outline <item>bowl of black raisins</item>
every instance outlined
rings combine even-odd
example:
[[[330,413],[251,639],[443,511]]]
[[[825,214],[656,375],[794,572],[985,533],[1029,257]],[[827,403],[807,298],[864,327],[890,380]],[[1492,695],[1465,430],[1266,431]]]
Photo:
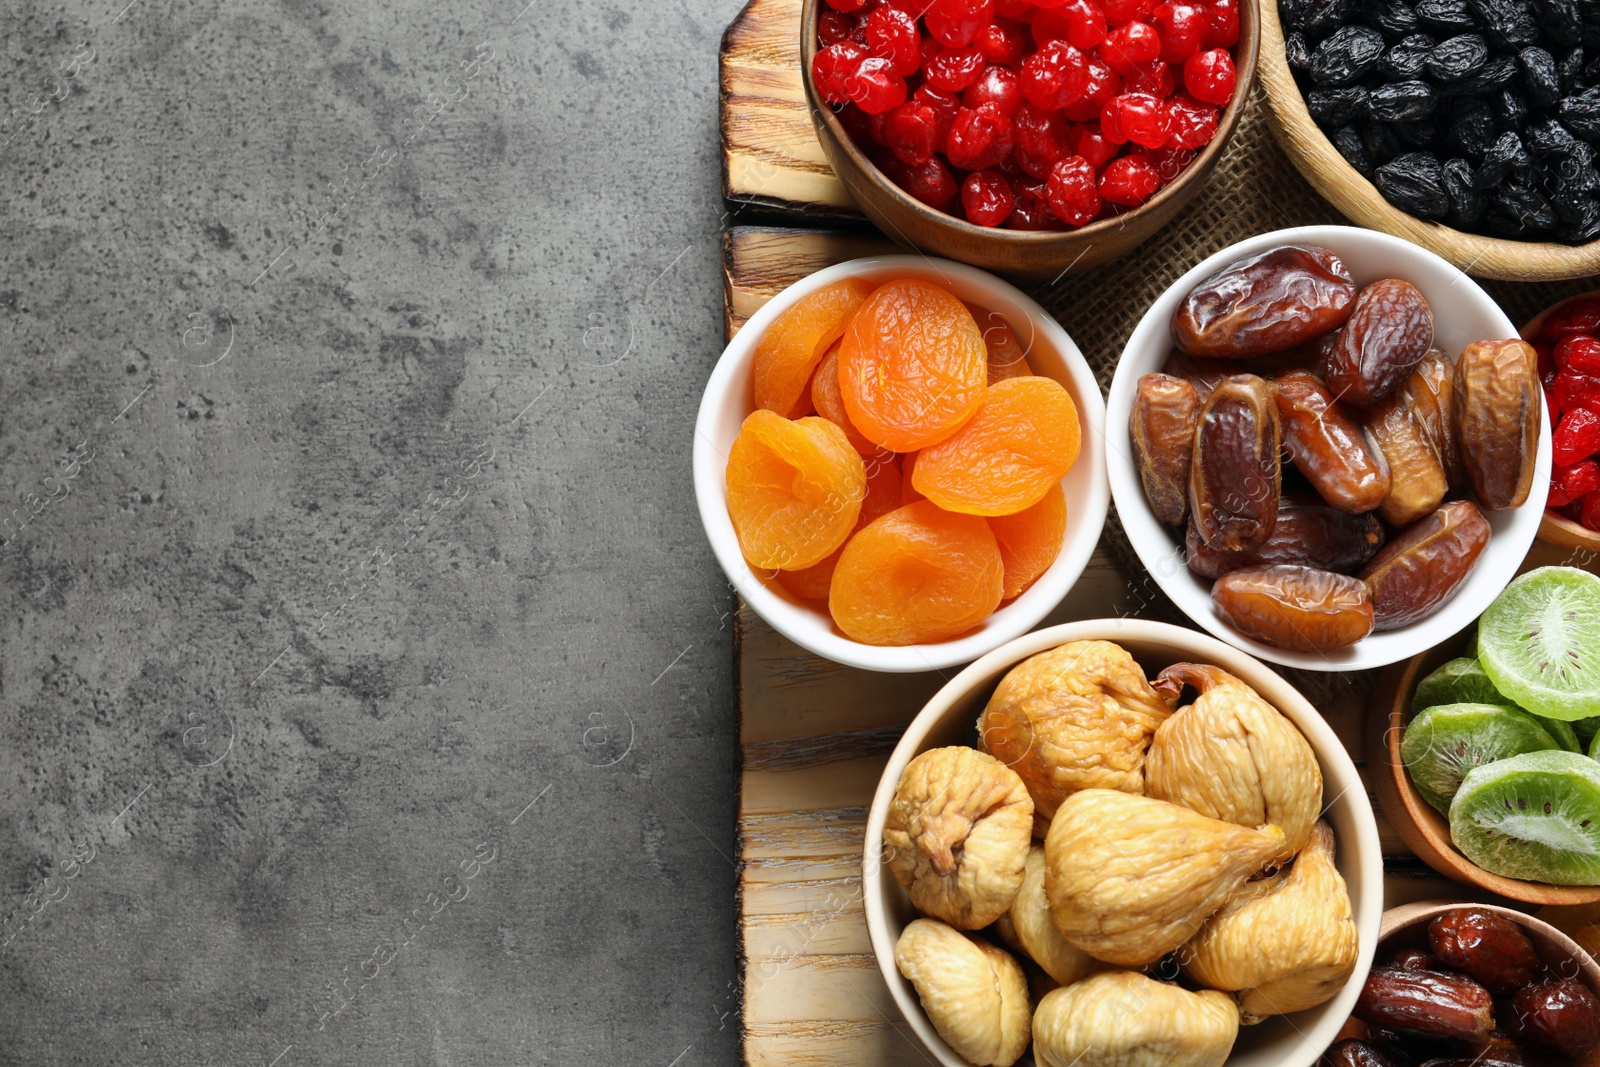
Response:
[[[1515,280],[1552,280],[1600,274],[1600,0],[1261,0],[1260,76],[1275,130],[1287,154],[1317,191],[1354,222],[1417,242],[1476,276]]]

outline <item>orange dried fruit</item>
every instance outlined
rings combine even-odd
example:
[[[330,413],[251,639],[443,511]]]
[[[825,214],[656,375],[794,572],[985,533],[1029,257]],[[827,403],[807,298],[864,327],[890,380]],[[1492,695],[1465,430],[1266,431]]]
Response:
[[[918,452],[902,454],[902,478],[901,507],[926,498],[913,487],[912,480],[916,459]]]
[[[901,506],[902,478],[898,455],[882,452],[878,457],[865,459],[866,493],[852,534],[877,518]],[[824,600],[828,598],[832,577],[840,555],[849,542],[847,537],[845,544],[817,564],[799,570],[779,570],[776,580],[790,592],[805,599]]]
[[[726,479],[729,513],[744,556],[756,569],[811,567],[840,547],[855,527],[867,486],[864,464],[839,427],[825,419],[813,416],[792,422],[768,410],[757,410],[747,417],[729,451]]]
[[[844,430],[853,447],[864,456],[871,456],[884,451],[859,432],[849,420],[839,385],[838,364],[839,342],[836,341],[828,350],[813,377],[810,388],[810,398],[816,412],[838,425]]]
[[[968,514],[990,516],[1013,514],[1034,504],[1071,469],[1080,449],[1080,428],[1075,404],[1065,389],[1052,379],[1035,376],[1004,380],[991,387],[977,413],[950,438],[920,451],[912,480],[917,491],[946,510]]]
[[[995,536],[984,519],[944,511],[928,501],[919,501],[881,516],[851,537],[835,570],[828,603],[835,623],[846,636],[865,644],[898,646],[946,640],[966,632],[985,620],[1001,602],[1004,566]]]
[[[987,384],[992,385],[999,381],[1020,376],[1032,376],[1034,372],[1026,359],[1026,351],[1005,319],[997,312],[968,303],[967,307],[974,317],[985,342],[987,357]]]
[[[884,284],[864,300],[845,328],[841,344],[839,371],[841,391],[850,422],[868,439],[894,452],[913,451],[935,443],[955,433],[978,409],[987,388],[987,349],[973,316],[957,298],[934,284],[914,279],[901,279]]]
[[[1012,515],[990,517],[988,521],[997,541],[1004,566],[1003,599],[1010,599],[1020,594],[1053,564],[1061,551],[1066,527],[1067,513],[1064,492],[1056,482],[1038,502]]]
[[[753,358],[754,406],[788,417],[795,416],[800,405],[809,399],[805,394],[813,372],[833,343],[840,337],[848,320],[875,287],[862,279],[843,279],[808,294],[776,317],[758,341]]]

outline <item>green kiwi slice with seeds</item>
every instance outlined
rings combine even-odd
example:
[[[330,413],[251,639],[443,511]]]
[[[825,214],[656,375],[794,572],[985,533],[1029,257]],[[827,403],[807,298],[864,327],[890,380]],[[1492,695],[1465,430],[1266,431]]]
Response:
[[[1476,658],[1460,657],[1446,662],[1418,683],[1411,704],[1412,709],[1424,709],[1441,705],[1460,704],[1485,704],[1515,707],[1515,702],[1501,694]],[[1586,745],[1575,731],[1575,725],[1541,716],[1538,721],[1562,748],[1574,752],[1585,752]]]
[[[1574,721],[1600,715],[1600,577],[1569,567],[1544,567],[1525,573],[1511,582],[1479,619],[1477,658],[1496,689],[1512,702],[1541,717]]]
[[[1486,870],[1504,877],[1562,885],[1600,885],[1600,763],[1579,754],[1551,749],[1514,756],[1468,771],[1449,811],[1452,841],[1464,856]]]
[[[1545,722],[1519,709],[1482,703],[1456,703],[1427,708],[1412,719],[1405,729],[1400,746],[1401,758],[1417,790],[1429,804],[1446,815],[1465,776],[1475,768],[1527,752],[1558,749],[1559,742],[1546,727]]]

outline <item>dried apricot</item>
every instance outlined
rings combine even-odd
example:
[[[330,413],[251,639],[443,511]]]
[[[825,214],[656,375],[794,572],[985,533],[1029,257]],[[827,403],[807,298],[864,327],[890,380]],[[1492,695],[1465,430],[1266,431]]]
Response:
[[[902,480],[899,457],[892,453],[882,453],[878,456],[866,459],[866,493],[852,534],[877,518],[901,506]],[[805,599],[827,600],[833,573],[844,547],[842,546],[816,565],[796,570],[780,570],[777,574],[777,581],[790,592]]]
[[[866,467],[838,426],[817,416],[791,421],[763,408],[747,417],[730,449],[726,474],[729,514],[745,558],[754,568],[796,568],[814,565],[840,547],[855,526],[866,490]]]
[[[1066,527],[1067,511],[1063,489],[1058,482],[1035,504],[1012,515],[991,517],[988,521],[997,541],[1004,566],[1003,599],[1010,599],[1020,594],[1054,563],[1061,550]]]
[[[834,341],[840,337],[848,320],[875,287],[862,279],[851,278],[832,283],[804,297],[776,317],[758,341],[753,358],[755,406],[789,418],[796,415],[814,370]]]
[[[945,510],[987,516],[1014,514],[1037,502],[1053,484],[1057,484],[1075,462],[1080,448],[1080,428],[1075,403],[1063,387],[1052,379],[1036,376],[1004,380],[991,387],[978,411],[953,436],[920,451],[913,475],[914,487]]]
[[[927,500],[907,505],[877,519],[851,537],[835,571],[829,598],[830,611],[840,630],[853,640],[869,644],[899,646],[951,639],[977,626],[995,610],[1002,598],[1004,565],[996,539],[985,519],[946,512]]]
[[[842,398],[839,385],[838,366],[839,344],[837,340],[829,349],[813,376],[809,391],[812,404],[819,415],[840,426],[855,449],[865,457],[877,454],[888,454],[864,436],[850,423]]]
[[[875,443],[896,452],[916,451],[949,437],[970,418],[982,402],[987,386],[987,353],[982,334],[970,312],[956,297],[934,284],[914,279],[902,279],[885,283],[863,301],[844,329],[840,357],[840,386],[849,419],[862,434]]]
[[[999,381],[1015,377],[1032,376],[1034,372],[1026,359],[1026,350],[1004,318],[997,312],[968,303],[966,307],[972,314],[982,334],[987,354],[987,383],[992,385]]]

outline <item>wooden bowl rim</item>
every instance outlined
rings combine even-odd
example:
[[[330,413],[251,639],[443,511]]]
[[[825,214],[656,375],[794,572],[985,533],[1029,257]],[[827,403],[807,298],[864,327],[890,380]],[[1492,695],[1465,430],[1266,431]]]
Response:
[[[858,147],[814,87],[810,68],[817,48],[815,27],[821,0],[802,0],[801,23],[801,76],[810,114],[819,136],[829,135],[872,185],[874,193],[885,196],[926,223],[974,239],[989,239],[1026,248],[1055,248],[1109,236],[1127,227],[1136,217],[1155,213],[1160,207],[1176,199],[1192,181],[1204,181],[1235,129],[1256,77],[1261,37],[1260,13],[1254,0],[1240,4],[1240,41],[1235,47],[1236,88],[1211,140],[1185,168],[1183,172],[1143,204],[1127,212],[1069,231],[1026,231],[995,227],[981,227],[922,203],[888,179]],[[847,185],[853,197],[857,191]]]
[[[1450,837],[1448,823],[1415,789],[1400,757],[1400,742],[1404,727],[1409,722],[1411,697],[1430,658],[1471,653],[1462,645],[1474,631],[1470,625],[1455,636],[1428,651],[1384,669],[1377,686],[1368,727],[1368,764],[1373,788],[1393,828],[1421,859],[1452,880],[1481,888],[1521,903],[1572,905],[1600,902],[1600,886],[1564,886],[1514,879],[1494,874],[1473,863],[1456,849]]]
[[[1546,508],[1538,535],[1540,540],[1566,548],[1600,552],[1600,534]],[[1581,299],[1600,297],[1600,288],[1572,295],[1547,307],[1525,323],[1520,330],[1520,335],[1524,340],[1533,341],[1535,334],[1552,314],[1569,304]]]
[[[1284,36],[1275,0],[1260,0],[1258,15],[1261,42],[1258,75],[1277,129],[1279,143],[1303,177],[1341,212],[1356,223],[1409,239],[1448,260],[1463,271],[1501,280],[1538,281],[1564,280],[1600,273],[1600,238],[1578,245],[1513,240],[1472,234],[1418,218],[1390,205],[1372,184],[1346,161],[1312,118],[1287,63]],[[1549,262],[1546,266],[1528,262],[1541,256]]]

